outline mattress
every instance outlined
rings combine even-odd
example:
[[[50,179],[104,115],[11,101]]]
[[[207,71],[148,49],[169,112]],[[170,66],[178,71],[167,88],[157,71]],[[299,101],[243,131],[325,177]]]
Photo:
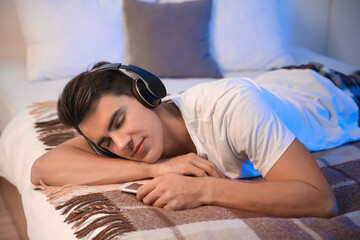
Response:
[[[44,145],[38,138],[38,134],[34,128],[34,124],[36,120],[33,115],[29,114],[30,109],[26,107],[35,102],[41,102],[49,100],[56,100],[60,92],[69,79],[59,79],[41,82],[34,82],[30,83],[25,80],[25,64],[24,60],[12,60],[0,60],[0,130],[2,133],[0,140],[0,176],[4,177],[11,183],[17,187],[21,195],[28,226],[28,234],[31,239],[76,239],[71,228],[71,225],[63,223],[64,217],[49,204],[45,195],[39,191],[34,191],[33,186],[30,181],[30,170],[34,161],[46,151]],[[293,57],[294,61],[288,64],[300,64],[312,61],[317,61],[322,63],[331,68],[347,73],[353,72],[356,68],[346,64],[317,54],[304,49],[294,48],[289,53]],[[189,78],[187,79],[162,79],[167,89],[169,94],[176,94],[186,89],[199,83],[216,80],[208,78],[202,79]],[[239,76],[252,78],[262,73],[262,71],[250,72],[231,72],[225,73],[225,77],[230,77]]]

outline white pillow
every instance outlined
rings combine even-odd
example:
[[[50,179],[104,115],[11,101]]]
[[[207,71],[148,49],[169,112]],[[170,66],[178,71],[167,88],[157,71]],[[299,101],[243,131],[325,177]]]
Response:
[[[284,29],[281,25],[281,21],[278,6],[279,3],[275,0],[216,0],[214,4],[213,40],[214,54],[220,66],[225,70],[249,70],[266,69],[279,66],[290,63],[291,59],[285,53],[287,49],[287,38],[285,34]]]
[[[284,25],[283,27],[280,20],[287,21],[281,18],[280,9],[278,5],[280,4],[279,0],[214,0],[213,7],[213,21],[210,25],[212,47],[211,52],[221,68],[226,71],[261,70],[293,64],[293,60],[290,55],[286,54],[288,42]],[[190,0],[160,0],[160,2],[167,2],[172,1],[181,2]]]
[[[123,62],[124,54],[124,44],[122,28],[122,2],[117,0],[74,0],[70,1],[54,0],[15,0],[17,10],[27,46],[27,77],[29,81],[38,81],[55,78],[71,77],[85,70],[98,61],[104,60],[116,62]]]

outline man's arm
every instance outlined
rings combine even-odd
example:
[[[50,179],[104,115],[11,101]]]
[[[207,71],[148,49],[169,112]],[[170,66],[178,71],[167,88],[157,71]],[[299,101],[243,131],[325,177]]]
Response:
[[[31,174],[31,182],[36,185],[42,180],[49,185],[80,184],[106,184],[133,180],[150,177],[150,170],[148,165],[144,163],[132,162],[126,160],[100,157],[93,153],[91,149],[83,138],[79,136],[68,141],[49,151],[35,161],[32,167]]]
[[[130,181],[159,176],[169,173],[176,173],[186,175],[204,176],[208,175],[218,177],[222,176],[212,163],[194,154],[189,154],[152,164],[121,159],[113,158],[106,158],[96,155],[87,143],[83,137],[79,136],[68,141],[51,150],[36,160],[32,167],[31,174],[31,182],[35,185],[39,184],[40,180],[49,185],[56,185],[73,184],[86,185],[109,184]]]
[[[174,210],[195,207],[206,204],[216,205],[252,211],[280,217],[299,217],[306,216],[329,217],[337,214],[337,203],[327,183],[315,161],[306,148],[297,140],[295,140],[268,173],[265,178],[265,182],[253,182],[212,178],[208,177],[204,178],[193,178],[176,175],[175,174],[156,178],[143,186],[138,191],[137,197],[145,203]]]

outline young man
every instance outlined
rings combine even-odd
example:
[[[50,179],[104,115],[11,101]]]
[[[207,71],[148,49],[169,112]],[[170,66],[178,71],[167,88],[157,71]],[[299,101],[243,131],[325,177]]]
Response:
[[[308,150],[319,150],[360,138],[360,131],[357,125],[358,108],[351,98],[324,78],[309,70],[280,70],[259,77],[256,82],[247,78],[221,80],[196,86],[167,102],[154,106],[143,104],[147,97],[139,97],[134,87],[134,80],[119,70],[100,67],[105,63],[98,63],[93,71],[80,74],[68,83],[59,99],[58,110],[60,120],[66,125],[75,127],[81,135],[68,141],[40,157],[33,166],[31,179],[34,185],[41,180],[50,185],[75,184],[102,184],[123,182],[146,178],[155,178],[138,189],[137,198],[147,204],[171,210],[193,208],[207,204],[229,207],[258,212],[275,216],[290,217],[312,216],[329,217],[337,213],[336,201],[318,166]],[[109,151],[126,159],[106,158],[96,155],[88,143],[97,149]],[[264,181],[252,182],[233,179],[240,177],[251,177],[264,176]],[[275,81],[269,82],[269,75]]]

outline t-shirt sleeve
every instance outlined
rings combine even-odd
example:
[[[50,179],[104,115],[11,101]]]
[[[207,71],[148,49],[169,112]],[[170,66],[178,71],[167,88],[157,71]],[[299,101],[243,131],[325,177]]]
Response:
[[[295,139],[294,134],[290,131],[273,110],[269,102],[262,93],[262,89],[251,85],[249,86],[242,86],[236,87],[232,90],[227,92],[219,101],[216,117],[221,120],[220,134],[228,143],[235,156],[241,157],[246,154],[256,170],[258,170],[262,176],[266,176],[268,172]]]

